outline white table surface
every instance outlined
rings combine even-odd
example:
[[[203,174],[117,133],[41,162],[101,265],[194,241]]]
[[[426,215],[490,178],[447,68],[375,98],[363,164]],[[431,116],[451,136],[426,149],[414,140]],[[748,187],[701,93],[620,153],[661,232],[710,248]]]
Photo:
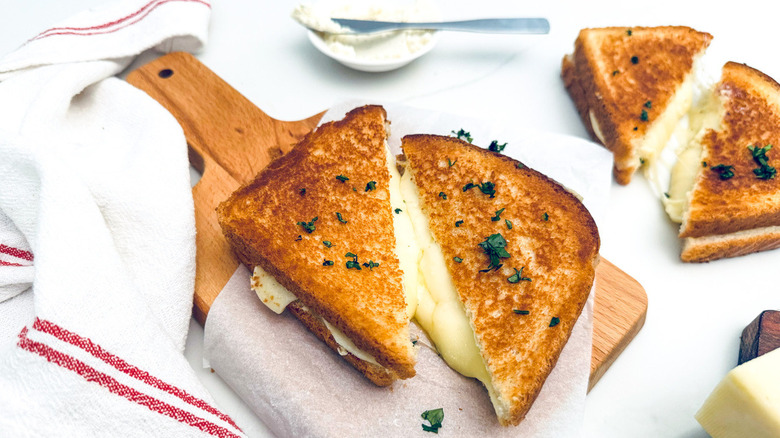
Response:
[[[379,75],[352,71],[318,53],[310,44],[303,29],[288,17],[295,1],[215,0],[212,6],[210,40],[198,58],[273,118],[298,121],[348,98],[394,102],[585,137],[585,131],[559,77],[560,58],[571,49],[580,27],[685,24],[715,35],[708,56],[742,62],[780,79],[776,15],[767,2],[689,2],[664,0],[651,2],[591,1],[520,2],[516,1],[441,1],[444,19],[459,19],[498,16],[545,16],[551,21],[552,33],[539,39],[519,36],[446,33],[431,54],[400,70]],[[736,362],[740,331],[763,310],[780,308],[775,278],[780,250],[705,264],[684,264],[679,261],[680,243],[676,236],[677,226],[669,222],[646,180],[640,176],[628,187],[612,184],[607,220],[600,224],[601,254],[642,283],[650,299],[646,325],[588,396],[583,437],[707,437],[692,416],[715,385]],[[101,4],[99,0],[58,1],[54,0],[0,0],[0,56],[7,54],[35,34],[84,9]],[[201,366],[203,329],[192,321],[185,354],[221,407],[252,437],[267,436],[267,430],[220,378]]]

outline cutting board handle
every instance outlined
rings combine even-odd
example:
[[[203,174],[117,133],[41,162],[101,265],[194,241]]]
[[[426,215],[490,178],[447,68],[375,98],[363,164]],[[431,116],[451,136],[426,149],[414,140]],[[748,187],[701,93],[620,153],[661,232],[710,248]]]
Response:
[[[194,315],[203,324],[211,305],[238,266],[238,262],[221,232],[214,208],[241,184],[250,180],[273,159],[286,152],[304,136],[316,127],[323,113],[317,114],[302,121],[286,122],[271,118],[189,53],[176,52],[161,57],[131,72],[126,81],[144,91],[166,108],[181,125],[188,143],[190,163],[203,175],[193,189],[196,226],[196,267]]]
[[[189,145],[201,158],[191,156],[194,167],[205,173],[204,163],[210,160],[216,163],[237,181],[244,182],[249,180],[270,161],[285,152],[316,126],[321,117],[321,113],[301,121],[289,122],[275,120],[266,114],[189,53],[175,52],[159,58],[131,72],[127,77],[128,82],[143,90],[160,103],[175,117],[182,127]]]

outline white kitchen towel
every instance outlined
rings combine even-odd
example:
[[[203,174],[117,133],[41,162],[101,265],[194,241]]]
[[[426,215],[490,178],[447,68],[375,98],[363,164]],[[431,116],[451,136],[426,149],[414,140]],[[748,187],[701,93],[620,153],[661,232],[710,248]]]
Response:
[[[0,436],[242,436],[234,422],[219,410],[182,355],[190,318],[194,279],[194,217],[185,137],[174,118],[146,94],[115,77],[141,53],[151,48],[195,51],[205,44],[211,5],[201,0],[128,0],[83,13],[34,37],[0,61],[0,371]]]

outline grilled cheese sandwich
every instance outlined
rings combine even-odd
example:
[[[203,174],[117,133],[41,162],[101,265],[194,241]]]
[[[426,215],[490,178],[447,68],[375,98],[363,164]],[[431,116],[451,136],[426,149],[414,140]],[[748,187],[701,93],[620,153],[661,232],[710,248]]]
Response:
[[[691,105],[695,81],[693,73],[696,69],[696,64],[711,40],[711,35],[681,26],[664,26],[649,28],[612,27],[596,29],[583,29],[575,42],[575,52],[564,57],[562,63],[562,75],[564,83],[591,137],[613,152],[615,180],[621,184],[628,184],[636,170],[645,165],[649,168],[658,157],[673,133],[676,125]]]
[[[554,365],[573,328],[592,287],[599,244],[595,223],[575,195],[553,181],[513,160],[454,138],[430,135],[412,135],[402,138],[402,147],[407,160],[401,188],[409,208],[422,253],[420,265],[423,280],[415,319],[428,331],[441,355],[453,369],[483,382],[490,396],[499,422],[504,425],[517,425],[524,418]]]
[[[375,384],[385,386],[400,378],[414,376],[415,351],[410,339],[409,325],[416,303],[415,278],[403,275],[396,247],[406,252],[414,240],[399,245],[403,233],[393,232],[397,225],[399,230],[412,228],[402,215],[394,213],[393,208],[403,203],[397,197],[397,181],[388,162],[386,114],[382,107],[368,105],[349,112],[343,120],[324,124],[308,135],[288,153],[270,164],[253,180],[237,190],[218,207],[218,216],[223,232],[241,261],[253,271],[252,287],[262,302],[278,313],[286,308],[317,336]]]

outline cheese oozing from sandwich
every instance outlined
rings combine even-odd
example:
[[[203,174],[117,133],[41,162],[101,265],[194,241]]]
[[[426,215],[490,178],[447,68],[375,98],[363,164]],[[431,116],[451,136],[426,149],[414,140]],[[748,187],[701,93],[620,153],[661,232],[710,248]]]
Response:
[[[681,223],[689,205],[690,193],[694,186],[697,176],[702,169],[719,164],[720,163],[707,163],[703,153],[701,142],[705,134],[710,130],[721,130],[721,122],[725,107],[722,100],[712,94],[708,94],[698,107],[689,114],[688,138],[691,139],[683,149],[677,154],[678,158],[671,172],[669,186],[667,194],[662,200],[666,211],[672,221]]]
[[[739,438],[743,437],[760,438],[780,437],[780,378],[777,373],[780,368],[780,349],[776,349],[732,369],[713,391],[695,416],[697,420],[713,438]]]
[[[263,304],[276,313],[281,314],[288,305],[297,299],[295,295],[291,293],[288,289],[281,285],[278,281],[259,266],[254,266],[253,273],[250,283],[250,287],[256,294]]]
[[[644,136],[637,140],[641,142],[638,149],[639,159],[646,164],[651,165],[661,153],[671,137],[679,121],[690,109],[693,97],[694,83],[694,75],[689,73],[674,95],[672,96],[663,112],[659,114],[657,119],[652,121]]]
[[[449,366],[464,376],[476,378],[484,384],[492,399],[495,393],[487,369],[476,342],[474,331],[446,266],[441,247],[433,238],[428,223],[428,219],[420,204],[419,192],[408,167],[401,179],[401,190],[414,226],[414,230],[420,250],[419,265],[418,303],[415,318],[435,344],[439,353]]]
[[[396,253],[399,259],[399,265],[403,273],[403,279],[407,308],[407,314],[410,320],[413,318],[418,304],[418,264],[419,248],[415,236],[410,213],[401,191],[401,183],[402,179],[396,165],[396,161],[387,144],[385,148],[387,159],[387,164],[390,175],[389,189],[396,245]]]

